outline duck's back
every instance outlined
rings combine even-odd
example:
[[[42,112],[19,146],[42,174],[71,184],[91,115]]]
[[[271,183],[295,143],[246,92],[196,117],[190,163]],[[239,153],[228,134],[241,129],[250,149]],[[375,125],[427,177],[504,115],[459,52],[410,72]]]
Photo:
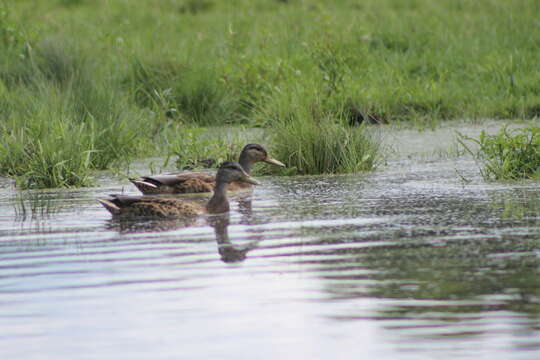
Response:
[[[142,177],[142,181],[132,180],[132,181],[143,194],[169,194],[192,193],[197,193],[212,192],[215,186],[215,175],[203,172],[184,172],[186,173],[171,174],[167,174]]]
[[[205,208],[198,204],[184,201],[180,199],[151,197],[114,195],[110,201],[116,208],[114,212],[109,209],[114,215],[140,217],[192,217],[201,215],[205,213]]]

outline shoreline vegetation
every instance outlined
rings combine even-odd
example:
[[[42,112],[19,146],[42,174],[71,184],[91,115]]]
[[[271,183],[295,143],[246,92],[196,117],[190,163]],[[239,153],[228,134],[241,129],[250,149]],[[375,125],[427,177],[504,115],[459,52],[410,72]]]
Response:
[[[196,167],[209,158],[215,162],[235,158],[238,148],[249,142],[265,142],[273,155],[291,166],[281,174],[314,174],[364,171],[374,169],[384,154],[365,123],[406,123],[428,128],[453,119],[532,119],[540,116],[540,73],[537,60],[540,47],[539,1],[533,0],[457,0],[442,2],[426,0],[305,1],[301,0],[142,0],[137,2],[96,0],[0,1],[0,175],[16,177],[19,188],[73,187],[90,185],[93,171],[123,166],[136,157],[168,155],[176,159],[179,168]],[[214,143],[203,136],[204,129],[223,126],[264,129],[260,138],[251,140],[238,133]]]
[[[479,164],[481,174],[484,179],[496,181],[507,181],[525,179],[535,179],[540,180],[540,127],[530,125],[524,128],[510,129],[506,126],[500,129],[498,134],[490,135],[483,131],[479,135],[478,139],[465,136],[462,134],[458,133],[458,141],[465,151],[472,155]],[[471,145],[475,145],[478,149],[474,151]]]

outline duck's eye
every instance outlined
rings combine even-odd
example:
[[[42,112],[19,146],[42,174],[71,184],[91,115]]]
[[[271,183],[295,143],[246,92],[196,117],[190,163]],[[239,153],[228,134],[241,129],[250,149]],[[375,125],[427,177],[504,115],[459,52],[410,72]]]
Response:
[[[262,149],[263,148],[257,145],[253,145],[249,147],[249,150],[259,151],[260,152],[265,151]]]

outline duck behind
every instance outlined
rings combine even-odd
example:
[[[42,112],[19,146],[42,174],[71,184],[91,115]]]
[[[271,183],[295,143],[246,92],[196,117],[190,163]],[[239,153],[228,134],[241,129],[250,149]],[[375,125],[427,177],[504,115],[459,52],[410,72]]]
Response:
[[[206,213],[212,214],[229,212],[229,204],[227,196],[227,185],[233,182],[242,182],[257,185],[257,181],[249,176],[237,162],[224,162],[219,168],[216,177],[216,184],[214,188],[214,194],[204,207],[199,204],[176,198],[166,198],[143,196],[113,195],[108,199],[97,199],[114,217],[192,217],[202,215]]]
[[[185,172],[174,174],[167,174],[148,176],[144,176],[140,179],[129,179],[142,193],[147,195],[156,194],[204,193],[213,191],[216,184],[216,176],[205,172]],[[264,147],[258,144],[248,144],[243,149],[239,157],[239,163],[246,173],[249,175],[254,164],[258,162],[264,162],[285,168],[285,165],[279,161],[270,157]],[[228,189],[232,191],[252,186],[251,184],[240,181],[233,181],[228,184]]]

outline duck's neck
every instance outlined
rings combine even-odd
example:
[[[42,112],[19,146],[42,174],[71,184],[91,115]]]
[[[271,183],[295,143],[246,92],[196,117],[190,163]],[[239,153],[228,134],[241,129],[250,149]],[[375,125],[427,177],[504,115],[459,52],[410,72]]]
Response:
[[[253,164],[253,163],[249,157],[248,153],[246,152],[242,152],[240,155],[239,159],[239,163],[247,174],[250,174]]]
[[[229,211],[229,203],[227,197],[226,191],[227,187],[227,183],[223,182],[218,182],[215,187],[213,196],[212,197],[207,204],[206,208],[209,213],[223,213]]]

